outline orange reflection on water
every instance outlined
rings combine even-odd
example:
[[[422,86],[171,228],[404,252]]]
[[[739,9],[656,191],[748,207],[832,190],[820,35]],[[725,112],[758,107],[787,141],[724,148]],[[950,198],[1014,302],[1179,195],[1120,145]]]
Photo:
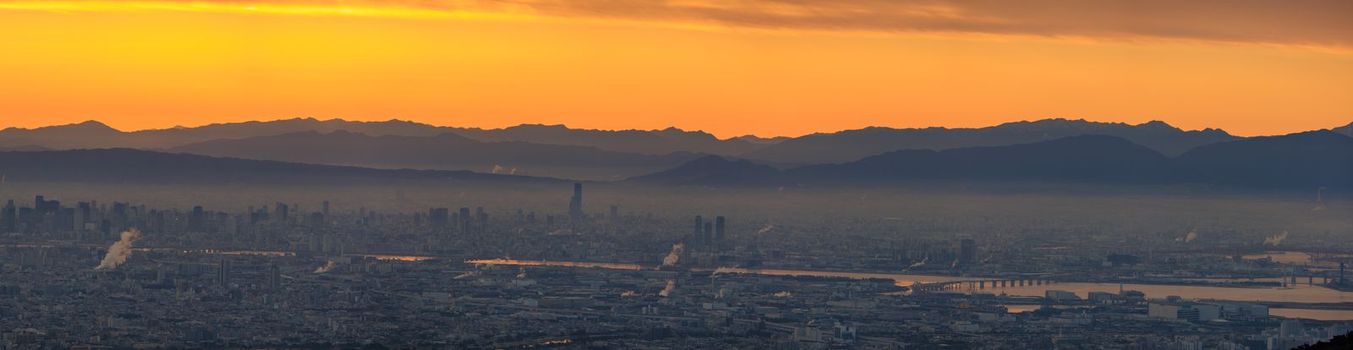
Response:
[[[534,260],[519,260],[498,258],[496,259],[477,259],[467,260],[466,263],[477,265],[494,265],[517,266],[547,266],[568,267],[597,268],[627,270],[641,270],[644,268],[638,264],[622,263],[588,262],[558,261]]]

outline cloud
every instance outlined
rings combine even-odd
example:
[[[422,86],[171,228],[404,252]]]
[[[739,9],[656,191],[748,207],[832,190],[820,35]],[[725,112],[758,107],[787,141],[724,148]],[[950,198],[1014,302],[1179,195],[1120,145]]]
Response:
[[[1353,0],[1205,0],[1183,1],[1161,0],[1109,0],[1081,1],[1037,0],[1010,1],[1006,0],[451,0],[447,1],[393,0],[342,1],[324,0],[237,0],[213,3],[226,6],[272,7],[306,7],[319,13],[360,14],[367,8],[373,14],[482,13],[582,19],[607,19],[659,24],[715,25],[724,27],[803,30],[1021,35],[1125,40],[1172,39],[1313,46],[1353,47]],[[128,4],[162,3],[202,5],[200,1],[120,1]],[[0,9],[7,3],[35,3],[0,0]],[[119,1],[95,1],[75,3],[115,3]],[[411,11],[387,11],[393,8]]]

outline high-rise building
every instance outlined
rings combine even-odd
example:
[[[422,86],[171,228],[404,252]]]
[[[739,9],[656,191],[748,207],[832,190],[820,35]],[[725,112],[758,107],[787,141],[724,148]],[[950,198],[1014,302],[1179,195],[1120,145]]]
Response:
[[[5,206],[0,211],[0,228],[6,233],[16,232],[17,228],[17,208],[16,208],[13,200],[9,200]]]
[[[276,213],[273,219],[284,222],[288,221],[290,208],[287,204],[278,202],[275,209]]]
[[[570,219],[574,222],[580,222],[583,218],[584,214],[582,206],[583,205],[582,188],[582,183],[574,183],[574,188],[573,195],[570,202],[569,211]]]
[[[459,216],[459,231],[462,233],[469,233],[470,229],[470,220],[471,222],[470,209],[467,207],[463,207],[459,209],[458,218]]]
[[[269,268],[269,289],[275,292],[281,290],[281,277],[280,270],[279,266],[275,264],[271,264]]]
[[[188,220],[188,227],[190,231],[195,232],[200,232],[204,231],[204,223],[206,216],[204,210],[202,206],[194,206]]]
[[[965,238],[960,241],[959,257],[958,258],[960,264],[969,265],[975,263],[977,258],[977,250],[975,240],[970,238]]]
[[[702,216],[696,215],[694,222],[694,228],[692,233],[692,237],[693,243],[698,245],[704,243],[703,240],[704,236],[703,233],[704,225]]]
[[[726,239],[725,232],[725,217],[721,216],[717,216],[715,219],[714,230],[715,228],[714,238],[716,242],[722,243]]]
[[[228,287],[229,279],[229,265],[227,259],[221,259],[219,263],[218,272],[217,270],[219,287],[224,288]]]

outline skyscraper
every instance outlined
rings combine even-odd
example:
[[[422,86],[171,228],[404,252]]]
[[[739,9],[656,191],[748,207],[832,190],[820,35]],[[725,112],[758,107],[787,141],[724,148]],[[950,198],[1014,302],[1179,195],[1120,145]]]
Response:
[[[457,216],[459,220],[460,231],[462,234],[469,233],[470,229],[470,209],[467,207],[463,207],[459,209]]]
[[[582,183],[574,183],[574,192],[569,205],[569,213],[571,221],[576,223],[582,220],[584,215],[582,205],[583,198],[582,195]]]
[[[721,216],[716,216],[714,227],[715,231],[714,238],[716,242],[721,242],[725,240],[725,217]]]
[[[282,222],[288,221],[289,217],[289,207],[286,203],[277,202],[275,212],[274,219],[280,221],[284,221]]]
[[[279,266],[275,264],[271,264],[269,268],[269,277],[268,282],[270,290],[276,292],[281,290],[281,277],[280,270]]]
[[[704,225],[702,216],[696,215],[694,223],[694,229],[692,233],[692,238],[695,244],[699,245],[704,243],[703,240],[704,237],[703,232]]]
[[[960,264],[967,265],[972,264],[976,261],[977,251],[975,240],[969,238],[965,238],[960,241],[959,257],[958,258]]]
[[[15,232],[17,228],[17,209],[14,204],[13,200],[9,200],[0,212],[0,229],[7,233]]]
[[[204,210],[202,206],[194,206],[188,220],[188,227],[190,231],[197,232],[202,232],[204,228],[205,214]]]

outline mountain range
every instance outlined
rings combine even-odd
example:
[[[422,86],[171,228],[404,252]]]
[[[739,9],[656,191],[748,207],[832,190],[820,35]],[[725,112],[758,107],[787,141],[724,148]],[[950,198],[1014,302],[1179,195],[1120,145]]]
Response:
[[[1353,136],[1353,124],[1324,131],[1273,137],[1243,138],[1215,129],[1186,131],[1161,122],[1130,124],[1057,119],[1007,123],[984,128],[942,128],[898,129],[877,127],[788,138],[742,137],[719,139],[705,132],[675,129],[614,131],[575,129],[554,125],[522,125],[499,129],[454,128],[397,120],[374,122],[299,118],[273,121],[215,124],[203,126],[124,132],[95,121],[31,129],[11,128],[0,130],[0,152],[126,148],[147,151],[360,168],[454,170],[607,181],[629,178],[631,182],[672,185],[715,185],[873,183],[933,179],[984,181],[1057,181],[1139,183],[1203,182],[1248,187],[1299,187],[1314,183],[1340,183],[1343,140]]]
[[[37,182],[114,183],[220,185],[229,184],[253,185],[266,184],[293,184],[297,185],[328,184],[350,185],[355,184],[388,184],[395,181],[402,181],[433,184],[472,183],[548,183],[564,181],[555,179],[510,175],[455,171],[397,169],[378,169],[342,166],[320,165],[168,153],[128,149],[93,149],[88,150],[36,151],[16,151],[0,152],[0,173],[10,182]]]
[[[1224,131],[1217,129],[1185,131],[1158,121],[1154,121],[1136,125],[1061,119],[1046,119],[1029,122],[1012,122],[984,128],[935,128],[899,129],[876,127],[830,133],[813,134],[791,139],[740,155],[744,158],[770,162],[798,164],[815,164],[848,162],[887,152],[901,150],[939,150],[1029,143],[1082,135],[1107,135],[1120,137],[1168,155],[1177,155],[1201,145],[1238,139]]]
[[[630,176],[662,170],[699,157],[696,153],[678,152],[661,155],[618,152],[587,146],[544,144],[516,141],[487,142],[475,140],[451,132],[430,136],[371,136],[366,134],[339,130],[327,133],[311,131],[237,139],[213,140],[170,148],[165,151],[215,156],[305,163],[393,168],[460,170],[517,174],[543,174],[554,177],[582,179],[622,179]]]
[[[1054,140],[1023,144],[943,150],[907,150],[890,152],[847,163],[815,165],[779,170],[745,160],[708,156],[666,171],[632,178],[630,182],[651,184],[718,186],[746,185],[777,186],[887,185],[937,181],[962,182],[1017,182],[1069,184],[1150,185],[1194,184],[1225,188],[1313,190],[1321,187],[1344,191],[1353,190],[1353,138],[1333,131],[1314,131],[1281,136],[1249,138],[1201,146],[1175,157],[1168,156],[1120,137],[1101,135],[1073,136]],[[746,180],[752,178],[764,179],[758,182]]]

